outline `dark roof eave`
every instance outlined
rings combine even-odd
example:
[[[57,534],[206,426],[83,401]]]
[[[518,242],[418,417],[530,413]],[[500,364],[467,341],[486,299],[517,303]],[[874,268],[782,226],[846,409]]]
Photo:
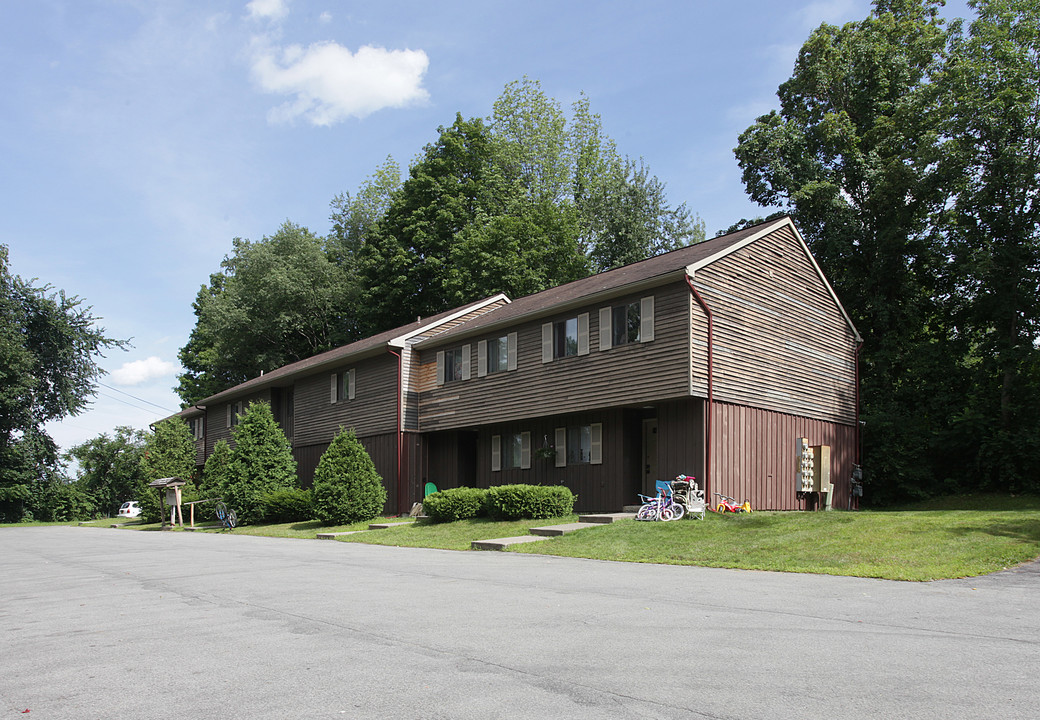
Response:
[[[569,310],[677,281],[686,277],[686,266],[649,277],[582,295],[556,304],[534,307],[530,310],[499,319],[494,319],[496,312],[488,313],[491,320],[481,324],[471,323],[421,341],[415,344],[416,349],[426,350],[455,343],[460,340],[514,326],[523,322],[527,322],[567,312]],[[523,298],[513,301],[512,306],[519,305]]]

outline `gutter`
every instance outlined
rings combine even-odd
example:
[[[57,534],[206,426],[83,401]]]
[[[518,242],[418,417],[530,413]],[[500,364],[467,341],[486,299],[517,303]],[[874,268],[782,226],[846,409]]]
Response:
[[[713,424],[713,315],[710,309],[693,284],[692,274],[686,273],[686,280],[692,295],[704,311],[707,319],[708,371],[708,392],[706,434],[705,467],[705,500],[710,503],[711,470],[712,465]]]

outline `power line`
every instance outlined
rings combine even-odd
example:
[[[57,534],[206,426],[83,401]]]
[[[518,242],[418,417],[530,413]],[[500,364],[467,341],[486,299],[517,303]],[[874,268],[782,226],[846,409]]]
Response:
[[[98,385],[117,392],[140,402],[142,402],[170,413],[175,413],[178,412],[135,396],[131,394],[110,386],[104,383],[98,382]],[[117,400],[119,398],[111,398]]]

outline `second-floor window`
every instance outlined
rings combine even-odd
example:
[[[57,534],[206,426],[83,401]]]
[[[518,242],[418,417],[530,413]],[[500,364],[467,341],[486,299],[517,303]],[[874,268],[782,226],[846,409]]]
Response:
[[[330,378],[330,402],[334,404],[341,401],[353,399],[355,395],[355,371],[351,369],[332,374]]]
[[[627,343],[640,341],[641,313],[641,302],[634,302],[623,305],[612,307],[612,344],[616,346]]]
[[[589,313],[583,313],[576,316],[549,323],[542,324],[542,363],[551,363],[554,359],[589,354]]]
[[[492,373],[506,371],[508,366],[508,339],[506,335],[487,342],[487,372]]]
[[[554,338],[554,357],[557,358],[578,355],[578,319],[575,317],[564,320],[558,321],[553,324]]]
[[[437,381],[438,385],[470,379],[470,350],[471,346],[467,344],[461,347],[441,351],[437,351]]]

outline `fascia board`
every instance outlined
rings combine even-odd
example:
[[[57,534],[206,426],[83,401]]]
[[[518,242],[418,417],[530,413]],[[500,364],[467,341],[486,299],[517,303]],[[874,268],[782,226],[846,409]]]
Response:
[[[817,275],[853,333],[857,343],[864,341],[811,252],[803,237],[790,217],[784,217],[776,222],[765,226],[759,231],[738,243],[686,267],[686,274],[693,280],[697,271],[745,247],[767,235],[786,226],[792,230],[805,255],[812,265]]]
[[[391,339],[386,345],[398,348],[404,348],[408,340],[415,336],[420,335],[435,327],[451,322],[472,312],[500,301],[504,300],[508,305],[512,301],[502,292],[483,301],[465,307],[447,317],[400,336]]]

